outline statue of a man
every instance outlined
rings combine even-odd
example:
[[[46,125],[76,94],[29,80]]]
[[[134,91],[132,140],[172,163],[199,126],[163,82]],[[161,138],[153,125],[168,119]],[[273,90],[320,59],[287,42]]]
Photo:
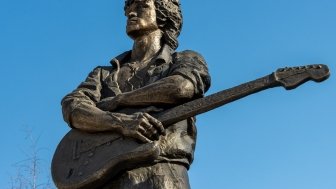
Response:
[[[192,162],[195,147],[196,137],[195,119],[191,117],[186,120],[165,127],[156,119],[150,115],[151,112],[160,111],[203,96],[210,86],[210,79],[205,61],[198,53],[192,51],[174,52],[178,45],[177,37],[180,33],[182,22],[182,17],[179,0],[125,0],[125,14],[127,18],[126,33],[135,41],[132,50],[119,55],[111,61],[112,66],[98,66],[87,77],[74,91],[64,97],[62,101],[62,108],[64,119],[72,128],[90,132],[116,132],[126,137],[132,137],[142,143],[157,141],[160,148],[160,156],[150,165],[145,165],[121,172],[118,176],[113,178],[109,183],[105,183],[105,188],[128,189],[132,188],[179,189],[190,188],[188,180],[187,170]]]

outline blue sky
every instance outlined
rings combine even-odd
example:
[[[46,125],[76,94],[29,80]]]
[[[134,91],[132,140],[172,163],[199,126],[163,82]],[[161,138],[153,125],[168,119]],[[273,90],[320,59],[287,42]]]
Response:
[[[38,145],[41,149],[39,153],[43,166],[48,169],[56,145],[69,129],[62,120],[60,101],[63,96],[75,88],[96,65],[108,65],[109,60],[118,54],[131,48],[133,42],[124,34],[125,18],[123,14],[123,1],[109,0],[48,0],[0,0],[0,15],[1,103],[0,110],[2,130],[1,135],[0,188],[9,188],[10,175],[15,175],[16,169],[13,165],[27,158],[24,152],[29,151],[29,143],[26,139],[25,128],[32,128],[34,136],[40,136]],[[198,117],[198,140],[195,160],[189,172],[190,180],[193,189],[209,188],[250,189],[336,189],[336,123],[335,78],[332,74],[328,81],[318,84],[310,82],[292,91],[276,88],[262,92],[209,112]],[[192,49],[202,54],[207,61],[212,78],[212,86],[207,95],[269,74],[280,67],[320,63],[328,64],[332,72],[336,69],[336,0],[256,0],[252,1],[244,0],[227,1],[209,0],[182,1],[182,8],[184,15],[184,25],[180,38],[180,46],[178,50]]]

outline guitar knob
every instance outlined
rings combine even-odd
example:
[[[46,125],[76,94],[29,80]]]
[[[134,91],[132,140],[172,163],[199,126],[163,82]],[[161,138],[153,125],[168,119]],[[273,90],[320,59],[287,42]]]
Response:
[[[313,65],[314,70],[315,69],[319,69],[323,67],[320,65]]]

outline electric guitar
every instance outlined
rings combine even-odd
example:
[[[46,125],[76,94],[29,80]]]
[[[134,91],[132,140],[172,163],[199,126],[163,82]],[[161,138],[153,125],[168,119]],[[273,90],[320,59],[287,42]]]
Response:
[[[122,171],[153,163],[160,153],[157,142],[143,144],[139,143],[134,139],[124,137],[117,133],[111,133],[107,132],[101,133],[88,133],[73,129],[61,140],[57,148],[52,161],[52,173],[53,179],[59,189],[87,189],[100,188],[100,184],[112,178]],[[311,80],[320,82],[328,78],[330,74],[327,65],[309,65],[307,66],[295,67],[279,69],[275,72],[269,75],[217,93],[198,99],[186,103],[153,115],[156,118],[166,127],[172,124],[193,116],[203,113],[260,91],[275,87],[282,86],[288,90],[295,88],[307,81]]]

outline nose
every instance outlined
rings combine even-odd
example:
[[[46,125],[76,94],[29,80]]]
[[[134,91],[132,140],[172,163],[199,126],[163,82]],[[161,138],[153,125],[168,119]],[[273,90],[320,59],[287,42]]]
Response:
[[[128,13],[128,18],[137,17],[137,13],[133,11],[132,11]]]

